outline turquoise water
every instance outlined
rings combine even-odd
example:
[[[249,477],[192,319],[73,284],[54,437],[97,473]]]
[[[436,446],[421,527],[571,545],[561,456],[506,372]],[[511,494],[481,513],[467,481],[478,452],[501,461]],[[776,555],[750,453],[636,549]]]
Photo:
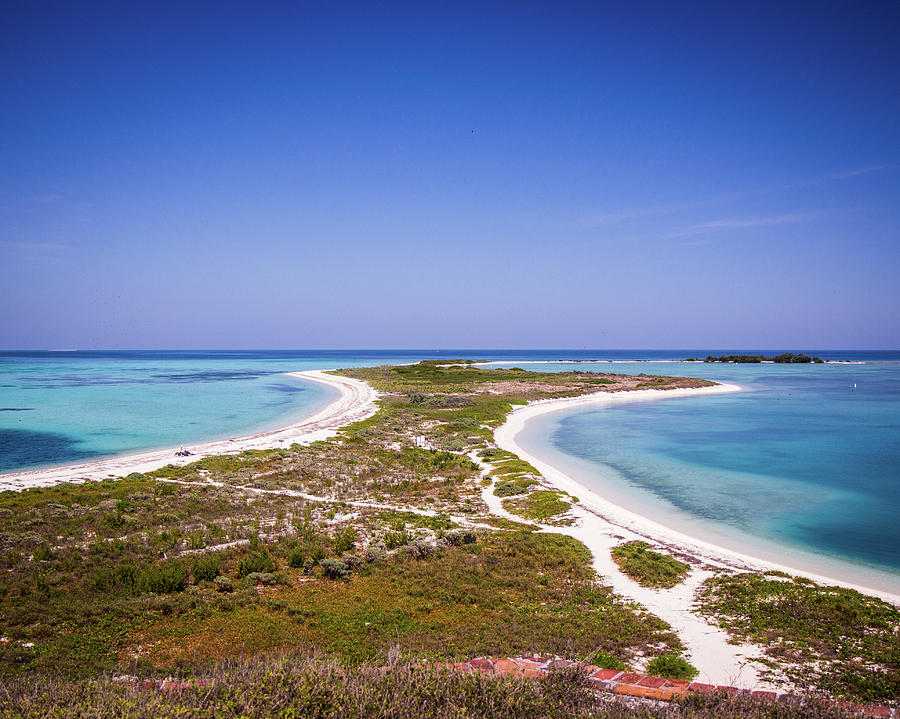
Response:
[[[336,391],[318,383],[287,377],[284,373],[306,370],[411,362],[430,358],[485,357],[485,351],[375,350],[347,350],[339,351],[156,351],[0,352],[0,472],[78,462],[144,450],[245,435],[282,426],[313,413],[336,397]],[[490,357],[518,356],[522,354],[491,352]],[[524,353],[543,358],[556,355]]]
[[[337,391],[322,384],[285,376],[284,372],[375,364],[390,361],[412,361],[408,354],[395,353],[393,357],[356,351],[352,353],[270,352],[0,352],[0,472],[81,461],[118,454],[248,434],[285,425],[296,418],[309,415],[337,397]]]
[[[577,480],[625,507],[679,529],[767,559],[810,566],[810,558],[818,571],[847,575],[845,563],[868,569],[856,578],[896,592],[900,584],[900,364],[752,365],[622,363],[606,367],[607,371],[695,376],[739,384],[744,392],[621,404],[609,407],[562,412],[532,420],[518,439],[524,448],[566,468]],[[584,365],[554,364],[531,369],[585,369]]]
[[[458,357],[503,360],[510,365],[536,361],[597,358],[616,360],[615,364],[524,364],[530,369],[609,371],[697,376],[739,384],[745,390],[735,394],[616,405],[611,408],[562,412],[532,421],[519,439],[529,450],[565,467],[578,479],[618,503],[692,534],[779,561],[795,552],[818,559],[824,574],[835,561],[876,571],[896,591],[900,591],[900,359],[898,353],[816,352],[827,359],[862,360],[869,364],[763,365],[627,362],[631,359],[660,360],[755,351],[702,349],[657,351],[511,350],[272,352],[0,352],[0,471],[66,463],[148,449],[242,435],[279,426],[316,411],[336,395],[328,387],[287,377],[283,372]]]

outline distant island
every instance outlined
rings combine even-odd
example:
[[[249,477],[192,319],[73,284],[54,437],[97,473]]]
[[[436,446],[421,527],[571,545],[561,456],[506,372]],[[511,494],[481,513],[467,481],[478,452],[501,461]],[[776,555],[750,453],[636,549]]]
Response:
[[[683,361],[700,362],[698,361],[709,362],[755,363],[769,362],[778,363],[824,363],[824,360],[819,357],[813,357],[803,354],[784,353],[773,357],[767,357],[763,355],[727,355],[718,357],[710,355],[703,359],[692,357]]]

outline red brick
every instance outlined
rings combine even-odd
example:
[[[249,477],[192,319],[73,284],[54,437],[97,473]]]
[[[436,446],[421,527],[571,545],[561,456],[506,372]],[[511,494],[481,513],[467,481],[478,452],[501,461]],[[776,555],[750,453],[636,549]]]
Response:
[[[693,682],[688,685],[688,690],[693,692],[702,693],[711,693],[717,690],[716,689],[715,685],[700,683]]]
[[[540,664],[545,664],[548,659],[532,655],[524,655],[522,656],[516,657],[513,659],[521,659],[533,662]]]
[[[622,684],[636,684],[647,675],[636,673],[630,672],[626,672],[617,677],[616,682]]]
[[[606,680],[611,680],[618,677],[623,673],[618,670],[608,669],[599,669],[591,675],[591,678]]]
[[[682,680],[667,678],[665,686],[676,687],[682,687],[687,688],[691,681],[686,680]]]
[[[616,694],[660,700],[669,701],[676,696],[682,696],[684,691],[676,688],[658,688],[627,684],[618,684],[615,689]]]
[[[493,664],[490,659],[482,658],[478,658],[468,661],[469,665],[474,669],[485,672],[491,673],[495,670]]]
[[[646,676],[638,682],[638,685],[643,686],[654,688],[658,688],[664,686],[666,682],[665,678],[652,676]]]
[[[530,660],[520,659],[503,658],[493,661],[495,671],[502,674],[511,674],[534,678],[542,677],[545,673],[541,666]]]

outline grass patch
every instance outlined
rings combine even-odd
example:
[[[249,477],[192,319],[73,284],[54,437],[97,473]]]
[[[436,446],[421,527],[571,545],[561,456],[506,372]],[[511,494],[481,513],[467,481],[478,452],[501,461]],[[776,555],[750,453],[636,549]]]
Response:
[[[529,463],[520,459],[506,459],[494,462],[495,465],[489,475],[499,477],[511,474],[528,474],[540,476],[540,473]]]
[[[650,550],[647,542],[635,541],[614,547],[611,552],[612,558],[623,572],[643,586],[669,588],[678,584],[686,577],[690,570],[690,565],[666,555]]]
[[[735,637],[752,640],[765,646],[767,655],[778,664],[792,680],[802,687],[819,687],[840,696],[865,701],[891,701],[900,696],[900,609],[878,599],[845,588],[817,585],[801,578],[791,581],[750,573],[712,577],[706,581],[699,596],[700,609]]]
[[[565,493],[553,490],[536,490],[528,493],[525,497],[503,501],[503,506],[509,511],[526,519],[537,521],[543,521],[559,515],[569,510],[572,504],[563,497],[569,497]]]
[[[506,497],[525,494],[529,488],[537,484],[535,480],[528,478],[521,477],[519,478],[498,481],[493,488],[493,495],[500,497]]]
[[[163,618],[132,634],[127,645],[147,647],[148,657],[156,666],[169,670],[188,660],[212,661],[276,650],[316,647],[345,663],[387,662],[390,647],[395,644],[403,656],[460,659],[481,655],[510,655],[533,651],[580,657],[597,650],[622,656],[658,643],[678,651],[679,641],[660,620],[636,611],[596,582],[588,550],[581,544],[560,534],[504,533],[482,535],[479,543],[447,547],[420,560],[405,554],[358,568],[346,582],[298,581],[300,574],[287,573],[294,586],[282,586],[266,594],[266,601],[245,605],[233,611],[210,613],[202,608],[171,618]]]
[[[620,671],[624,671],[629,668],[624,662],[617,657],[604,651],[597,651],[588,657],[587,663],[603,669],[608,669]]]
[[[687,680],[691,680],[700,672],[684,659],[680,656],[671,654],[663,654],[651,660],[646,667],[646,673],[654,676],[658,676],[672,679]]]

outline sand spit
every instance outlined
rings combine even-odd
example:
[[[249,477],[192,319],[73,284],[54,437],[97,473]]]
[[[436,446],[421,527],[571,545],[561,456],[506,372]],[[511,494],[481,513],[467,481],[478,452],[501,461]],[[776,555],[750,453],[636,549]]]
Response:
[[[291,376],[328,385],[340,391],[339,397],[318,412],[286,427],[238,438],[213,441],[183,446],[191,452],[191,456],[176,456],[174,447],[106,458],[83,463],[0,474],[0,490],[20,490],[32,487],[48,486],[64,482],[97,481],[110,477],[119,477],[134,472],[148,472],[169,464],[184,465],[207,456],[234,453],[249,449],[268,449],[298,443],[306,443],[331,437],[340,427],[367,418],[377,411],[376,400],[377,392],[365,382],[316,370],[286,373]]]

